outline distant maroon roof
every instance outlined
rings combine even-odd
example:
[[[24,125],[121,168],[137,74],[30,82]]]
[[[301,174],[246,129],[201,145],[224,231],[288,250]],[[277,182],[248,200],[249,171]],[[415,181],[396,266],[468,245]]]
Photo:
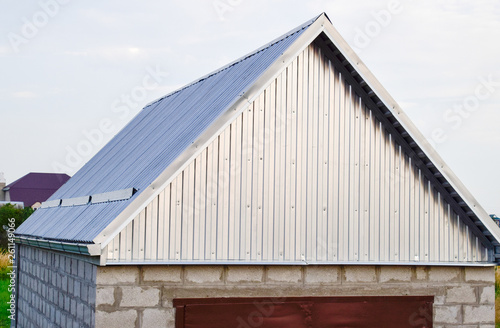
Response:
[[[66,174],[50,173],[30,173],[11,183],[5,187],[9,192],[11,201],[23,201],[25,207],[31,206],[35,203],[45,201],[71,177]]]

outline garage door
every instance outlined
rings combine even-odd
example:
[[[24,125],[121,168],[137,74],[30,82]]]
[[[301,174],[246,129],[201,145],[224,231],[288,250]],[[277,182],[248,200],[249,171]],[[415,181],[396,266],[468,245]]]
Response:
[[[404,297],[318,297],[296,298],[219,298],[197,299],[175,299],[174,304],[176,311],[176,328],[256,328],[305,328],[348,327],[369,327],[402,328],[409,327],[428,328],[432,327],[432,312],[433,296]]]

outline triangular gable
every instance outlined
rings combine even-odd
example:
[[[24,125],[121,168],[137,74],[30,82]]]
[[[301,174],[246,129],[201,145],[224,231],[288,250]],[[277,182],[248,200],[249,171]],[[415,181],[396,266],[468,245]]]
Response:
[[[108,263],[320,263],[380,263],[471,264],[486,263],[492,260],[490,241],[474,226],[468,225],[460,214],[460,208],[449,201],[435,175],[423,169],[421,162],[381,109],[359,94],[352,76],[330,48],[328,37],[324,33],[294,58],[235,119],[213,138],[207,146],[109,243],[106,254]]]

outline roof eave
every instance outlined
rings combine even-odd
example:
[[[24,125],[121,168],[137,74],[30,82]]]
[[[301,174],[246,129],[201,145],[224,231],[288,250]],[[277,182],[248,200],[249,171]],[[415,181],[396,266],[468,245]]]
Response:
[[[38,238],[32,238],[24,236],[15,236],[15,243],[20,244],[42,248],[77,254],[88,256],[101,256],[101,245],[97,244],[91,244],[71,243],[59,241],[42,239]]]

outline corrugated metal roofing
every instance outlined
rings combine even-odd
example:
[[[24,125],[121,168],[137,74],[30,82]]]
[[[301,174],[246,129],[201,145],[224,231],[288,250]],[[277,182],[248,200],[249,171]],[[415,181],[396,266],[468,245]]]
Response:
[[[207,76],[146,106],[129,124],[63,186],[50,199],[63,199],[95,194],[136,187],[137,193],[127,201],[122,201],[70,207],[59,207],[39,209],[15,231],[17,235],[36,237],[55,240],[89,243],[148,186],[190,145],[256,81],[280,56],[318,17],[291,31],[278,40]]]

